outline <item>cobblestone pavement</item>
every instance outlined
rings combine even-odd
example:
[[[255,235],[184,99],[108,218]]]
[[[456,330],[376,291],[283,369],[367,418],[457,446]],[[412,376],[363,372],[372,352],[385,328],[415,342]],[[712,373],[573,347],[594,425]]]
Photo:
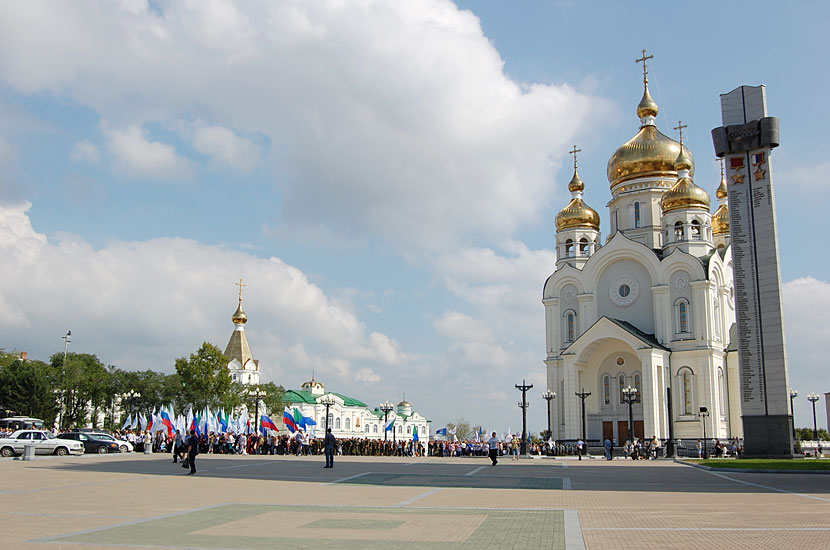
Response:
[[[338,457],[334,469],[324,469],[321,457],[230,457],[203,455],[197,459],[198,475],[188,476],[166,455],[128,455],[47,458],[29,462],[0,459],[0,516],[5,527],[0,548],[27,549],[172,548],[260,548],[427,549],[496,547],[529,549],[647,547],[672,548],[728,548],[830,547],[830,474],[760,474],[709,472],[668,461],[641,462],[547,459],[503,461],[493,468],[486,459],[417,459]]]

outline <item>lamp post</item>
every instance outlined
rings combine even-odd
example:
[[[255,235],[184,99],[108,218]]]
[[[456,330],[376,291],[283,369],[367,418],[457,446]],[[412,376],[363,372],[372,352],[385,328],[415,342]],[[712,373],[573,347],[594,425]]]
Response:
[[[817,442],[818,447],[817,448],[816,458],[819,458],[821,453],[821,447],[817,429],[816,416],[816,408],[815,410],[816,403],[819,399],[819,395],[812,393],[807,396],[807,399],[811,402],[812,406],[814,426],[814,438]]]
[[[384,413],[384,442],[388,441],[387,440],[387,434],[388,430],[386,429],[386,425],[388,417],[389,412],[393,411],[393,405],[387,401],[383,403],[379,404],[378,408]]]
[[[523,379],[522,385],[516,384],[515,387],[522,392],[522,401],[517,404],[522,410],[522,423],[523,427],[522,432],[522,438],[520,450],[521,455],[525,455],[527,451],[527,440],[526,417],[527,408],[531,405],[526,398],[526,394],[528,390],[533,388],[533,384],[526,384],[525,380]]]
[[[254,386],[254,391],[248,393],[252,393],[255,399],[255,433],[259,434],[259,416],[258,412],[259,408],[259,400],[267,394],[260,390],[259,384]]]
[[[556,399],[556,393],[548,390],[542,394],[542,398],[546,400],[547,404],[547,430],[548,440],[552,439],[551,422],[551,400]]]
[[[581,399],[581,408],[582,430],[582,439],[587,447],[586,432],[586,423],[585,402],[586,398],[591,395],[591,392],[585,392],[583,387],[581,392],[575,392],[575,395]]]
[[[142,395],[133,389],[132,389],[125,394],[125,398],[128,404],[128,418],[132,416],[134,409],[134,400]]]
[[[330,406],[334,404],[334,401],[330,394],[326,394],[320,399],[320,403],[326,407],[325,419],[325,427],[327,433],[329,426],[329,412]]]
[[[63,363],[61,367],[61,385],[63,387],[65,369],[67,358],[67,348],[69,343],[71,343],[71,330],[68,330],[66,334],[60,338],[64,340],[64,352]],[[65,389],[61,387],[60,391],[61,397],[61,402],[59,412],[59,427],[63,428],[64,397]]]
[[[633,405],[638,399],[638,389],[629,385],[621,390],[623,395],[624,402],[628,405],[629,413],[628,439],[633,445]]]
[[[793,417],[793,436],[794,440],[797,440],[797,436],[795,424],[794,419],[794,400],[798,395],[798,391],[791,388],[789,390],[789,394],[791,406],[791,414]]]
[[[702,448],[704,460],[708,458],[707,446],[706,431],[706,418],[710,414],[707,407],[700,407],[698,416],[702,418],[703,432],[703,448]]]

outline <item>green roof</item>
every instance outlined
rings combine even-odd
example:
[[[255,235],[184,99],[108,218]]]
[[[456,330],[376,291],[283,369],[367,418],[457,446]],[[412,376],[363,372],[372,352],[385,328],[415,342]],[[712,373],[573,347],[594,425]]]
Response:
[[[291,403],[306,403],[315,404],[319,396],[313,395],[310,391],[302,390],[292,390],[294,389],[285,391],[284,401]],[[328,392],[344,400],[344,406],[355,407],[367,407],[367,405],[360,400],[334,392]]]

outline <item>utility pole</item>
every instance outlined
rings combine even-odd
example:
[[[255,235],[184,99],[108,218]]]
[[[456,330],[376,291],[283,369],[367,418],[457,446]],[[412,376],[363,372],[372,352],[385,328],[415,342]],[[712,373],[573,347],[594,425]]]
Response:
[[[522,392],[522,401],[517,404],[522,410],[522,423],[523,427],[522,432],[522,439],[520,448],[520,452],[522,455],[526,454],[527,448],[527,438],[526,415],[527,409],[530,405],[526,398],[526,394],[528,390],[533,388],[533,384],[526,384],[525,380],[523,379],[522,385],[516,384],[515,387]]]

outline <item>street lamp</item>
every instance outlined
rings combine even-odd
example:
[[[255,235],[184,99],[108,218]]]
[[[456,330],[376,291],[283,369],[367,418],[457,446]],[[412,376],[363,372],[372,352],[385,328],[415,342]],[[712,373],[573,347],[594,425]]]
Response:
[[[327,433],[329,426],[329,412],[330,406],[335,403],[334,399],[332,398],[330,394],[326,394],[320,399],[320,403],[326,407],[325,419],[325,427]]]
[[[552,439],[551,422],[551,409],[550,411],[551,404],[551,400],[556,398],[556,393],[548,390],[542,394],[542,398],[547,401],[547,430],[548,440]]]
[[[621,390],[623,395],[624,402],[628,405],[629,413],[628,440],[633,444],[634,441],[633,436],[633,405],[638,399],[638,389],[629,385]]]
[[[791,406],[791,414],[793,417],[793,438],[797,440],[796,428],[794,418],[794,405],[793,401],[798,395],[798,391],[791,388],[789,390],[789,394]]]
[[[379,404],[378,408],[384,413],[384,442],[388,441],[387,440],[388,430],[386,429],[386,425],[389,412],[393,411],[393,405],[387,401],[383,403]]]
[[[255,399],[255,433],[259,434],[259,427],[258,429],[259,421],[259,416],[258,412],[259,406],[259,402],[261,398],[267,395],[266,392],[260,390],[259,384],[254,386],[254,391],[248,393],[250,394],[252,393]]]
[[[132,416],[134,409],[134,400],[142,395],[133,389],[132,389],[124,395],[128,403],[128,418]]]
[[[586,423],[585,402],[586,398],[591,395],[591,392],[585,392],[584,387],[581,392],[575,392],[575,395],[581,399],[581,407],[582,429],[582,439],[585,443],[587,447],[586,432]]]
[[[528,390],[533,388],[533,384],[526,384],[524,378],[521,385],[517,384],[514,386],[522,392],[522,401],[517,404],[522,410],[523,421],[522,438],[520,452],[524,456],[527,451],[527,440],[526,417],[527,408],[531,405],[526,398],[526,394]]]
[[[707,407],[700,407],[698,416],[702,418],[703,432],[703,460],[708,458],[707,448],[706,429],[706,419],[710,414]]]
[[[807,398],[812,404],[814,427],[814,438],[817,442],[818,447],[817,448],[816,458],[820,458],[821,450],[820,442],[817,429],[816,416],[816,408],[815,410],[816,403],[819,399],[819,395],[812,393],[807,396]]]
[[[66,365],[67,355],[67,347],[70,342],[71,344],[71,330],[68,330],[66,334],[60,338],[64,340],[64,352],[63,363],[61,367],[61,385],[63,387],[65,369]],[[65,389],[61,387],[60,391],[61,395],[61,401],[59,413],[59,425],[62,429],[63,427],[64,395]]]

